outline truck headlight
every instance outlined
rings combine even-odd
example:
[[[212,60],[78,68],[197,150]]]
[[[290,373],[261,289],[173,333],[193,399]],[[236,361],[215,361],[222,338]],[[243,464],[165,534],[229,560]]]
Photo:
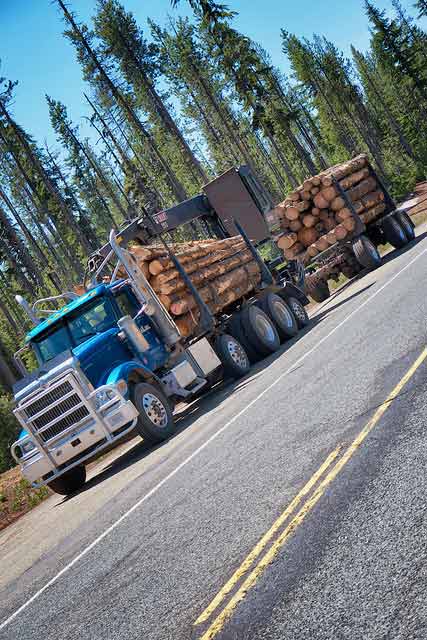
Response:
[[[100,409],[100,408],[115,397],[115,393],[114,391],[110,389],[105,389],[107,390],[101,390],[96,393],[95,397],[96,399],[95,404],[96,410]]]

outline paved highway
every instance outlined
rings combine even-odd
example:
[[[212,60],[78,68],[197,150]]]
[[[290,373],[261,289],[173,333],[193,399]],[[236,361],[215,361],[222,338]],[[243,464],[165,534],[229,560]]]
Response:
[[[135,440],[98,462],[84,491],[66,501],[55,496],[0,534],[0,638],[49,640],[68,639],[222,639],[425,638],[427,633],[426,574],[426,397],[427,242],[424,228],[408,250],[388,256],[380,268],[355,281],[314,310],[311,329],[255,368],[246,380],[220,388],[181,415],[179,435],[155,450],[147,450]]]

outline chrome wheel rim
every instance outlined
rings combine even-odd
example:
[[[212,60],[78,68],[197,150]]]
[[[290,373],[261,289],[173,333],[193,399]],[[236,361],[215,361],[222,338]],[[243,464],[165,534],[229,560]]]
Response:
[[[249,362],[247,355],[240,344],[234,340],[227,340],[227,349],[230,356],[233,361],[237,365],[242,368],[246,368]]]
[[[275,339],[274,329],[271,323],[267,318],[260,314],[257,314],[255,320],[255,324],[259,332],[266,341],[270,343],[273,343]]]
[[[293,327],[293,318],[291,313],[285,303],[280,300],[275,299],[272,304],[280,320],[281,320],[282,326],[284,325],[290,329]]]
[[[291,300],[290,303],[291,308],[294,314],[297,318],[303,322],[306,320],[304,309],[296,300]]]
[[[144,393],[142,401],[144,412],[149,419],[155,426],[159,428],[163,428],[167,425],[168,421],[168,417],[167,412],[165,407],[159,398],[150,393]]]

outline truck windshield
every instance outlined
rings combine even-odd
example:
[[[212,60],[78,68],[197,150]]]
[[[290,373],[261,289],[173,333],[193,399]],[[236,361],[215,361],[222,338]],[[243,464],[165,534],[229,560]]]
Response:
[[[40,364],[46,363],[65,351],[81,344],[90,338],[111,328],[116,326],[116,319],[111,301],[108,297],[99,297],[82,307],[75,313],[69,316],[65,316],[60,324],[53,327],[47,333],[43,333],[37,340],[31,341],[38,357]]]
[[[68,332],[65,326],[63,325],[51,330],[49,334],[44,334],[42,338],[35,343],[36,348],[36,352],[38,356],[41,364],[51,360],[61,353],[71,348],[71,343]]]

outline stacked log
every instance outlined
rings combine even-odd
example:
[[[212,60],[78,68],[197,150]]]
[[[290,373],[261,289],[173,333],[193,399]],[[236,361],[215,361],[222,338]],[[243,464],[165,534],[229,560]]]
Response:
[[[204,301],[213,313],[225,310],[227,306],[251,293],[260,281],[261,276],[259,267],[240,235],[222,240],[205,240],[173,246],[174,252]],[[163,247],[131,246],[129,250],[162,303],[173,317],[182,335],[189,336],[195,329],[199,316],[198,305],[188,289],[182,277],[168,253]],[[124,272],[118,274],[125,276]]]
[[[276,207],[274,212],[280,223],[282,231],[276,238],[278,245],[287,260],[296,258],[306,263],[311,261],[318,254],[338,242],[346,239],[355,230],[356,222],[341,193],[336,187],[337,181],[356,211],[365,223],[377,219],[385,209],[383,192],[369,169],[367,156],[362,154],[345,163],[333,166],[316,176],[309,178]]]

